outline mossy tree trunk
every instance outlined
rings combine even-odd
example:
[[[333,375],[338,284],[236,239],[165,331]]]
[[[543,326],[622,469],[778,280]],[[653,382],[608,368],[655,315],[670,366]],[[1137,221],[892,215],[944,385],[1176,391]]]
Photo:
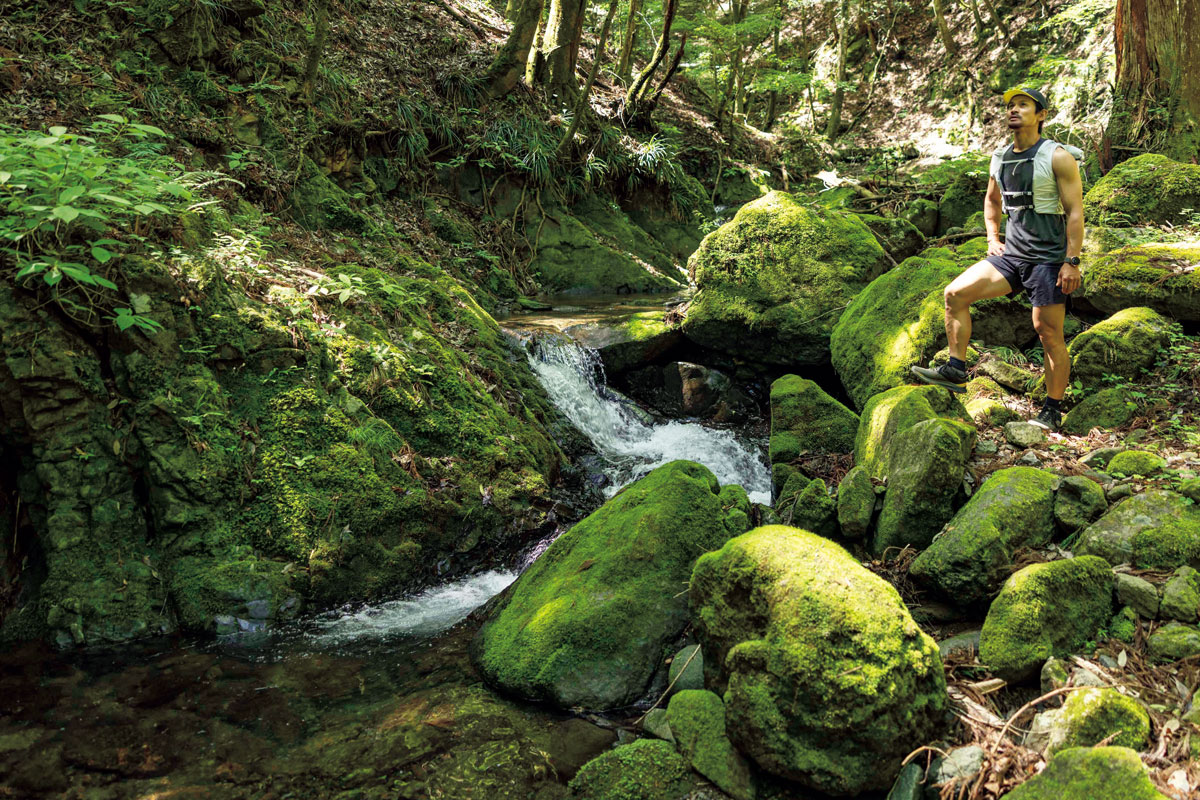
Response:
[[[1115,13],[1116,83],[1113,112],[1104,136],[1102,160],[1106,169],[1144,150],[1159,152],[1178,160],[1196,162],[1200,157],[1200,3],[1171,0],[1118,0]]]
[[[305,64],[302,91],[305,98],[311,101],[313,94],[320,60],[324,50],[329,31],[329,5],[328,0],[316,0],[314,10],[315,19],[313,37],[311,41]]]
[[[956,49],[946,21],[945,15],[944,0],[933,0],[935,18],[939,35],[948,56],[952,57],[955,53]]]
[[[665,59],[669,50],[671,29],[678,6],[678,0],[664,0],[663,9],[663,25],[657,45],[650,61],[631,83],[622,105],[621,117],[627,126],[632,120],[645,119],[644,111],[651,79],[655,72]]]
[[[491,64],[485,76],[485,82],[492,96],[497,97],[506,94],[515,87],[526,67],[526,63],[542,13],[543,0],[516,0],[517,4],[512,30]]]
[[[594,54],[593,64],[583,90],[576,105],[575,112],[567,132],[557,148],[558,152],[564,151],[569,145],[583,117],[588,112],[588,98],[600,68],[610,27],[620,0],[611,0],[608,11],[603,23]]]
[[[545,87],[549,95],[556,95],[562,100],[576,98],[578,87],[575,75],[579,42],[581,36],[584,0],[551,0],[542,40],[541,50],[546,61],[546,76]]]
[[[836,139],[841,125],[841,116],[844,99],[844,87],[847,71],[847,55],[848,39],[850,31],[849,18],[849,5],[848,0],[841,0],[837,17],[838,37],[838,47],[837,64],[835,80],[836,86],[830,110],[825,133],[830,142]]]
[[[636,40],[638,18],[643,0],[630,0],[627,20],[617,67],[617,74],[627,86],[632,78],[632,55]]]

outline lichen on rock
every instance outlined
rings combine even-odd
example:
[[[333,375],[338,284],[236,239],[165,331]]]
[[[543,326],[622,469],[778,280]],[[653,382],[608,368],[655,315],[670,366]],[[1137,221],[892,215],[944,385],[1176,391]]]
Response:
[[[1139,569],[1172,569],[1184,565],[1200,568],[1200,508],[1178,493],[1167,490],[1151,490],[1128,498],[1113,506],[1099,519],[1083,531],[1076,546],[1076,553],[1098,555],[1113,564],[1128,563]]]
[[[1166,796],[1158,792],[1136,752],[1126,747],[1105,746],[1101,747],[1079,747],[1063,750],[1055,755],[1044,770],[1011,791],[1006,797],[1010,800],[1095,800],[1102,797],[1121,798],[1125,800],[1169,800]]]
[[[1150,308],[1125,308],[1076,336],[1068,347],[1071,363],[1072,382],[1080,382],[1084,387],[1093,389],[1103,386],[1103,375],[1110,374],[1132,379],[1138,378],[1142,369],[1151,367],[1170,340],[1170,326],[1166,319]]]

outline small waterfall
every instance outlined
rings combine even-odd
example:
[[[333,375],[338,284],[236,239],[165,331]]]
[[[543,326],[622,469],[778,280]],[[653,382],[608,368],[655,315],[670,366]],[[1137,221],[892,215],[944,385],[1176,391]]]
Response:
[[[630,405],[615,398],[605,389],[603,368],[598,354],[562,337],[539,335],[528,345],[527,352],[531,366],[556,406],[572,423],[589,437],[605,461],[604,471],[609,478],[608,496],[658,466],[677,459],[692,460],[707,466],[722,484],[735,483],[742,485],[753,502],[770,504],[770,473],[756,447],[742,441],[731,431],[708,428],[700,424],[674,421],[663,424],[654,424],[644,420]]]

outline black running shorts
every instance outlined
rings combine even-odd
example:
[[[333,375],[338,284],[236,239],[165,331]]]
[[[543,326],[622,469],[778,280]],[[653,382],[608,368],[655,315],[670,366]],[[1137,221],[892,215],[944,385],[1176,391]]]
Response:
[[[1036,307],[1067,303],[1067,296],[1057,284],[1058,274],[1062,264],[1041,264],[1001,254],[986,257],[987,261],[1002,274],[1012,289],[1008,296],[1012,297],[1017,295],[1022,291],[1028,291],[1031,304]]]

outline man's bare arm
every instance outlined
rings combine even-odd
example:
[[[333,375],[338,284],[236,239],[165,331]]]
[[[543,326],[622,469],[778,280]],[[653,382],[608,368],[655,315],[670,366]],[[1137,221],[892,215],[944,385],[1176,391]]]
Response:
[[[1002,212],[1002,195],[994,177],[990,177],[984,201],[984,216],[988,247],[988,255],[1001,255],[1004,250],[1004,246],[1000,239],[1000,227]]]
[[[1081,252],[1083,243],[1084,231],[1082,184],[1076,159],[1063,148],[1058,148],[1053,156],[1052,165],[1057,182],[1061,201],[1066,215],[1067,257],[1077,257]],[[1058,282],[1064,292],[1069,294],[1079,287],[1082,278],[1079,269],[1069,264],[1064,264],[1060,271]]]

